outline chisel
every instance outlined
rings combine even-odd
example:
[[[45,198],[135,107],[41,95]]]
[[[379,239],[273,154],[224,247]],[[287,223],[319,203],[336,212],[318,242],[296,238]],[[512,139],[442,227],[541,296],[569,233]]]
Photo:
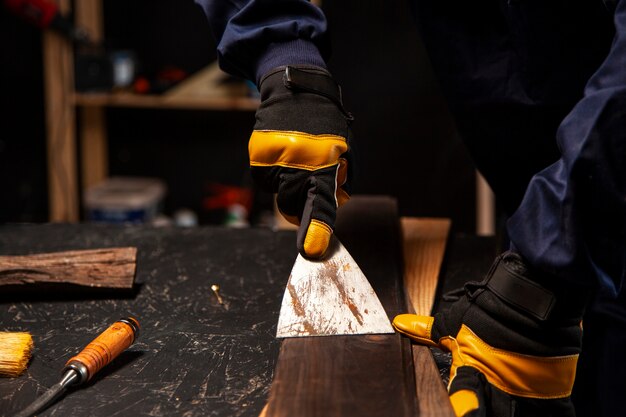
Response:
[[[61,381],[57,383],[25,409],[13,417],[29,417],[48,406],[71,386],[77,386],[88,381],[101,369],[108,364],[133,343],[139,333],[140,325],[134,317],[127,317],[119,320],[113,324],[90,343],[77,355],[69,359],[62,371],[63,375]]]

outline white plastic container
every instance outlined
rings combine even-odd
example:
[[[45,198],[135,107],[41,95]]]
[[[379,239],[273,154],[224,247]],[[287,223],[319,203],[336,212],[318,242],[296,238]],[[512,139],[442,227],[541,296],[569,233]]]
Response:
[[[85,219],[94,222],[117,223],[146,223],[154,219],[161,209],[162,201],[166,192],[166,187],[163,181],[155,178],[129,177],[111,177],[103,182],[89,188],[84,195]]]

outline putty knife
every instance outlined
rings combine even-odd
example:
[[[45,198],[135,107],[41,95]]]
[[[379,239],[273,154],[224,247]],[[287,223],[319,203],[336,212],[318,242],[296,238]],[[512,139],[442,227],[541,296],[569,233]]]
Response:
[[[381,334],[394,332],[383,307],[367,279],[355,261],[337,238],[333,236],[326,254],[321,260],[310,260],[298,255],[289,278],[282,302],[277,331],[277,338],[315,336],[366,334]]]

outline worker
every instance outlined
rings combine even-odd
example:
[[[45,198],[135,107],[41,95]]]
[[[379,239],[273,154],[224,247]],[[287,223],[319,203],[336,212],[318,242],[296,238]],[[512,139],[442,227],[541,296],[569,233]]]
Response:
[[[626,273],[626,48],[626,0],[552,1],[429,2],[416,0],[411,2],[435,71],[476,164],[493,187],[497,198],[511,213],[506,226],[511,248],[497,257],[484,279],[469,276],[463,296],[447,311],[433,316],[399,315],[392,322],[397,331],[422,344],[438,347],[453,353],[448,395],[457,416],[575,416],[571,395],[583,336],[581,322],[586,309],[601,303],[616,318],[626,321],[626,306],[618,301]],[[285,218],[298,224],[297,247],[303,255],[314,258],[323,256],[333,232],[336,210],[350,197],[351,114],[344,108],[341,89],[327,69],[326,19],[320,9],[304,0],[197,0],[207,15],[216,40],[220,66],[227,72],[255,81],[262,95],[249,145],[251,174],[264,189],[277,193],[277,204]],[[481,111],[505,106],[535,116],[568,105],[554,138],[538,131],[539,138],[559,146],[537,147],[536,137],[517,138],[513,129],[485,133],[500,121],[482,122],[482,131],[467,121],[480,120]],[[590,34],[583,29],[591,22],[606,22],[606,30]],[[605,415],[625,414],[609,405]],[[528,158],[510,158],[520,151]],[[601,403],[593,415],[603,415]]]

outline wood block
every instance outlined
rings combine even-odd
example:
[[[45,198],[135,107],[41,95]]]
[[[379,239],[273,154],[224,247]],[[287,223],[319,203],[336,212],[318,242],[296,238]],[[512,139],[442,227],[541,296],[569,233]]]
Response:
[[[27,286],[41,284],[70,284],[85,287],[128,289],[132,288],[135,275],[137,249],[133,247],[81,250],[18,256],[0,256],[0,286]]]

